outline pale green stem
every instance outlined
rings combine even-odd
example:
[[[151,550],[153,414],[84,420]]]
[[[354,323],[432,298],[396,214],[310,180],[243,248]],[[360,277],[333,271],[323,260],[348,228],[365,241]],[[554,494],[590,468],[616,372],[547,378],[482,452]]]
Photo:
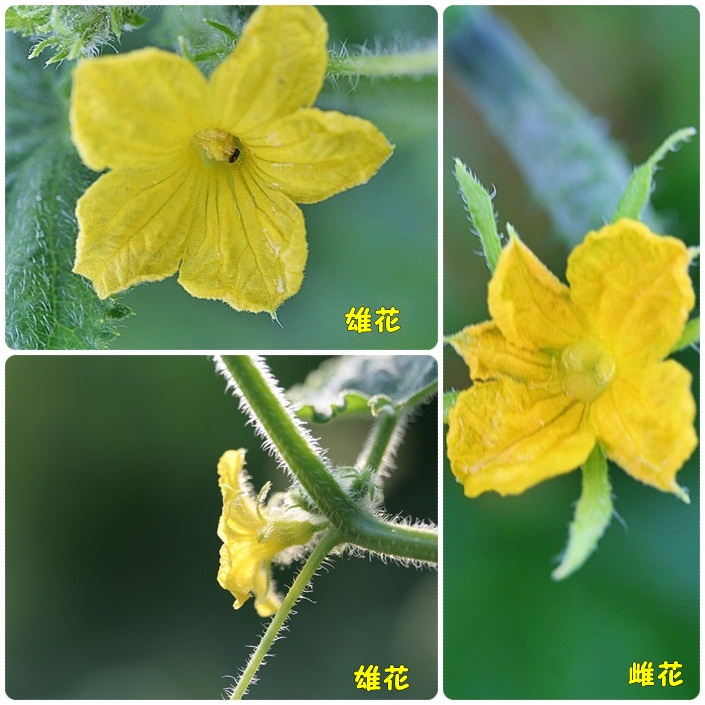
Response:
[[[579,569],[595,549],[611,519],[613,509],[606,457],[602,448],[597,444],[582,467],[582,489],[581,496],[576,506],[574,519],[570,526],[568,544],[559,566],[552,572],[553,580],[562,580]]]
[[[400,406],[395,406],[388,404],[381,406],[377,412],[374,425],[365,446],[356,463],[358,469],[370,468],[375,471],[383,470],[388,463],[395,449],[395,445],[400,439],[399,427],[405,420],[408,414],[407,409],[412,409],[437,392],[437,380],[435,379],[424,387],[420,388],[416,393]]]
[[[414,50],[377,54],[365,54],[342,56],[330,56],[328,66],[328,73],[334,75],[358,77],[362,76],[378,78],[388,78],[410,76],[419,77],[425,75],[433,75],[437,74],[438,58],[438,50],[436,44]]]
[[[331,523],[345,541],[379,553],[431,563],[437,562],[437,534],[435,530],[408,527],[382,521],[363,512],[353,500],[347,496],[311,443],[274,385],[263,373],[263,365],[258,365],[248,356],[223,356],[222,361],[236,385],[238,392],[246,402],[254,417],[318,509]]]
[[[393,407],[383,407],[377,416],[364,450],[360,455],[356,463],[358,469],[369,468],[376,471],[381,470],[386,463],[385,458],[392,444],[397,426],[401,419],[397,415]]]
[[[324,536],[308,558],[282,602],[250,659],[244,671],[236,684],[230,699],[235,700],[242,699],[261,664],[276,638],[279,631],[288,617],[293,607],[325,558],[342,541],[337,533],[333,531]]]

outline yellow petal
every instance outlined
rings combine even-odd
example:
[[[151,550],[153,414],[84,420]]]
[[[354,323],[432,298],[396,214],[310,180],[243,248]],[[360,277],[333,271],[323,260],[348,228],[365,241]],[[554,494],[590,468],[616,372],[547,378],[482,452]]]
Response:
[[[517,237],[512,237],[508,245],[502,250],[497,267],[489,286],[488,304],[491,315],[506,338],[516,346],[527,349],[560,350],[573,340],[585,336],[579,313],[571,302],[569,289],[554,276]]]
[[[296,203],[311,203],[322,200],[351,187],[365,183],[372,177],[391,154],[392,149],[384,135],[371,122],[332,111],[325,112],[315,109],[302,109],[273,123],[265,124],[266,132],[248,137],[247,144],[254,153],[260,173],[275,187],[290,196]]]
[[[141,170],[121,169],[102,175],[77,202],[77,216],[80,229],[76,249],[76,260],[73,271],[90,278],[99,296],[103,298],[141,282],[160,280],[173,274],[177,269],[184,250],[186,239],[190,237],[198,213],[194,206],[202,196],[198,190],[199,159],[186,156],[164,164]]]
[[[258,129],[261,124],[275,120],[303,107],[311,107],[323,85],[328,59],[326,45],[328,36],[326,23],[316,9],[311,6],[259,6],[247,23],[236,49],[213,73],[210,83],[210,107],[216,126],[229,131],[241,138]]]
[[[247,474],[244,469],[245,457],[245,449],[226,451],[219,460],[217,468],[219,477],[219,484],[224,504],[230,503],[237,498],[241,496],[250,500],[238,503],[238,512],[244,519],[247,515],[241,513],[245,510],[249,515],[250,522],[258,523],[256,507],[256,499]]]
[[[235,596],[234,608],[238,609],[254,594],[255,607],[260,616],[268,616],[277,611],[280,601],[270,576],[271,557],[281,548],[278,544],[268,545],[266,538],[270,532],[266,528],[266,508],[257,508],[257,501],[244,468],[245,450],[227,450],[221,457],[218,464],[219,483],[223,499],[223,512],[218,525],[218,536],[224,543],[220,550],[219,584]]]
[[[487,322],[481,324],[469,326],[451,338],[451,343],[457,352],[463,357],[471,371],[471,378],[477,381],[495,379],[505,375],[517,381],[523,381],[539,385],[545,385],[558,380],[555,356],[543,352],[523,349],[513,345],[505,338],[495,323]]]
[[[201,205],[201,217],[195,222],[187,243],[179,281],[191,295],[203,298],[220,299],[239,310],[274,312],[280,304],[298,290],[302,281],[307,251],[303,216],[299,208],[284,195],[266,188],[254,177],[250,154],[243,152],[236,164],[216,163],[206,171],[205,184],[198,201]]]
[[[160,160],[186,147],[194,133],[203,127],[207,85],[204,77],[192,63],[179,56],[152,47],[124,54],[80,61],[74,72],[70,114],[72,138],[84,163],[96,171],[123,166],[142,168],[148,160]]]
[[[646,365],[628,378],[618,377],[592,405],[590,418],[599,440],[610,458],[634,478],[666,492],[672,492],[683,498],[688,498],[676,482],[675,476],[698,444],[693,424],[695,416],[695,403],[690,389],[691,377],[688,371],[673,360]]]
[[[585,406],[572,401],[562,394],[553,395],[539,389],[530,389],[509,379],[480,383],[461,393],[450,414],[447,442],[452,471],[462,483],[466,496],[475,497],[484,492],[492,490],[504,495],[520,493],[544,480],[573,470],[585,461],[595,444],[595,435],[585,423]]]
[[[626,357],[654,361],[662,359],[668,354],[679,337],[695,301],[688,269],[689,257],[685,246],[679,239],[655,235],[639,222],[624,219],[586,236],[584,243],[575,248],[568,261],[567,277],[570,283],[573,301],[581,308],[604,343],[610,346],[615,357],[624,362]]]

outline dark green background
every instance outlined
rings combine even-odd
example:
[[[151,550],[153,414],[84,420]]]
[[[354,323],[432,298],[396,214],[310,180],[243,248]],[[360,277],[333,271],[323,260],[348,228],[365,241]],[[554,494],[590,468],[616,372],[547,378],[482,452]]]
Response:
[[[14,356],[6,365],[6,693],[14,699],[217,699],[245,662],[268,621],[257,617],[251,601],[235,612],[232,596],[216,583],[220,542],[215,533],[222,504],[215,471],[218,458],[226,449],[247,447],[247,466],[258,490],[269,478],[279,490],[286,484],[274,460],[260,451],[260,443],[208,357]],[[437,691],[437,577],[435,572],[345,556],[336,559],[315,578],[312,592],[297,606],[286,638],[276,643],[251,698],[367,698],[366,691],[356,689],[353,674],[361,665],[408,666],[408,690],[376,693],[380,697],[429,698]],[[418,518],[437,520],[437,414],[434,400],[410,426],[395,471],[385,486],[388,511]],[[353,464],[370,424],[362,418],[312,428],[335,464]],[[285,387],[301,381],[321,358],[270,358],[271,367]],[[274,573],[281,589],[292,583],[292,569]]]
[[[444,691],[451,698],[620,698],[693,698],[699,691],[699,456],[697,452],[677,477],[691,492],[691,506],[632,480],[621,469],[611,466],[616,511],[623,521],[614,520],[591,558],[579,572],[558,585],[549,578],[567,539],[567,527],[580,491],[579,471],[547,482],[518,497],[502,498],[493,493],[467,500],[445,464],[444,481]],[[528,43],[573,94],[604,120],[633,163],[642,163],[671,132],[688,125],[699,126],[699,15],[694,7],[525,7],[493,7]],[[458,156],[472,168],[486,185],[494,184],[501,228],[509,220],[537,255],[563,280],[568,248],[550,236],[550,222],[531,197],[517,170],[448,70],[444,87],[445,152],[444,157],[444,327],[447,334],[487,318],[486,291],[489,273],[470,231],[452,175],[452,157]],[[657,175],[653,202],[669,225],[669,232],[694,245],[699,242],[699,136],[665,159]],[[468,368],[450,348],[445,353],[444,387],[460,389],[469,386]],[[656,686],[627,685],[630,665],[653,660]],[[657,678],[660,662],[682,662],[683,686],[663,688]],[[674,356],[695,373],[693,389],[699,389],[698,354],[688,351]],[[698,264],[692,270],[697,286]]]

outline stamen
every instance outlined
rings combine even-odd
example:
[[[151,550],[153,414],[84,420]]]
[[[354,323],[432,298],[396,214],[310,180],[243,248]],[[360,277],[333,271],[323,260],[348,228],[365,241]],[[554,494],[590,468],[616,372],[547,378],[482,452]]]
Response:
[[[193,141],[202,151],[204,156],[209,159],[217,161],[226,161],[233,163],[237,160],[241,153],[240,145],[238,140],[235,136],[228,132],[220,129],[209,128],[201,130],[194,135]]]

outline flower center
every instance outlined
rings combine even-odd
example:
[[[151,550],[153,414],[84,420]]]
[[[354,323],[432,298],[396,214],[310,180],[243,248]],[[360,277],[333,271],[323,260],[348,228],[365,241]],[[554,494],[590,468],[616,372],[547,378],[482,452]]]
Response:
[[[563,352],[561,360],[564,369],[563,388],[567,395],[582,402],[589,402],[595,399],[605,388],[614,376],[616,368],[614,360],[596,340],[588,339],[567,347]]]
[[[230,133],[224,130],[210,128],[201,130],[194,135],[193,140],[207,158],[218,161],[227,161],[231,163],[235,162],[240,155],[240,147],[239,140]]]

